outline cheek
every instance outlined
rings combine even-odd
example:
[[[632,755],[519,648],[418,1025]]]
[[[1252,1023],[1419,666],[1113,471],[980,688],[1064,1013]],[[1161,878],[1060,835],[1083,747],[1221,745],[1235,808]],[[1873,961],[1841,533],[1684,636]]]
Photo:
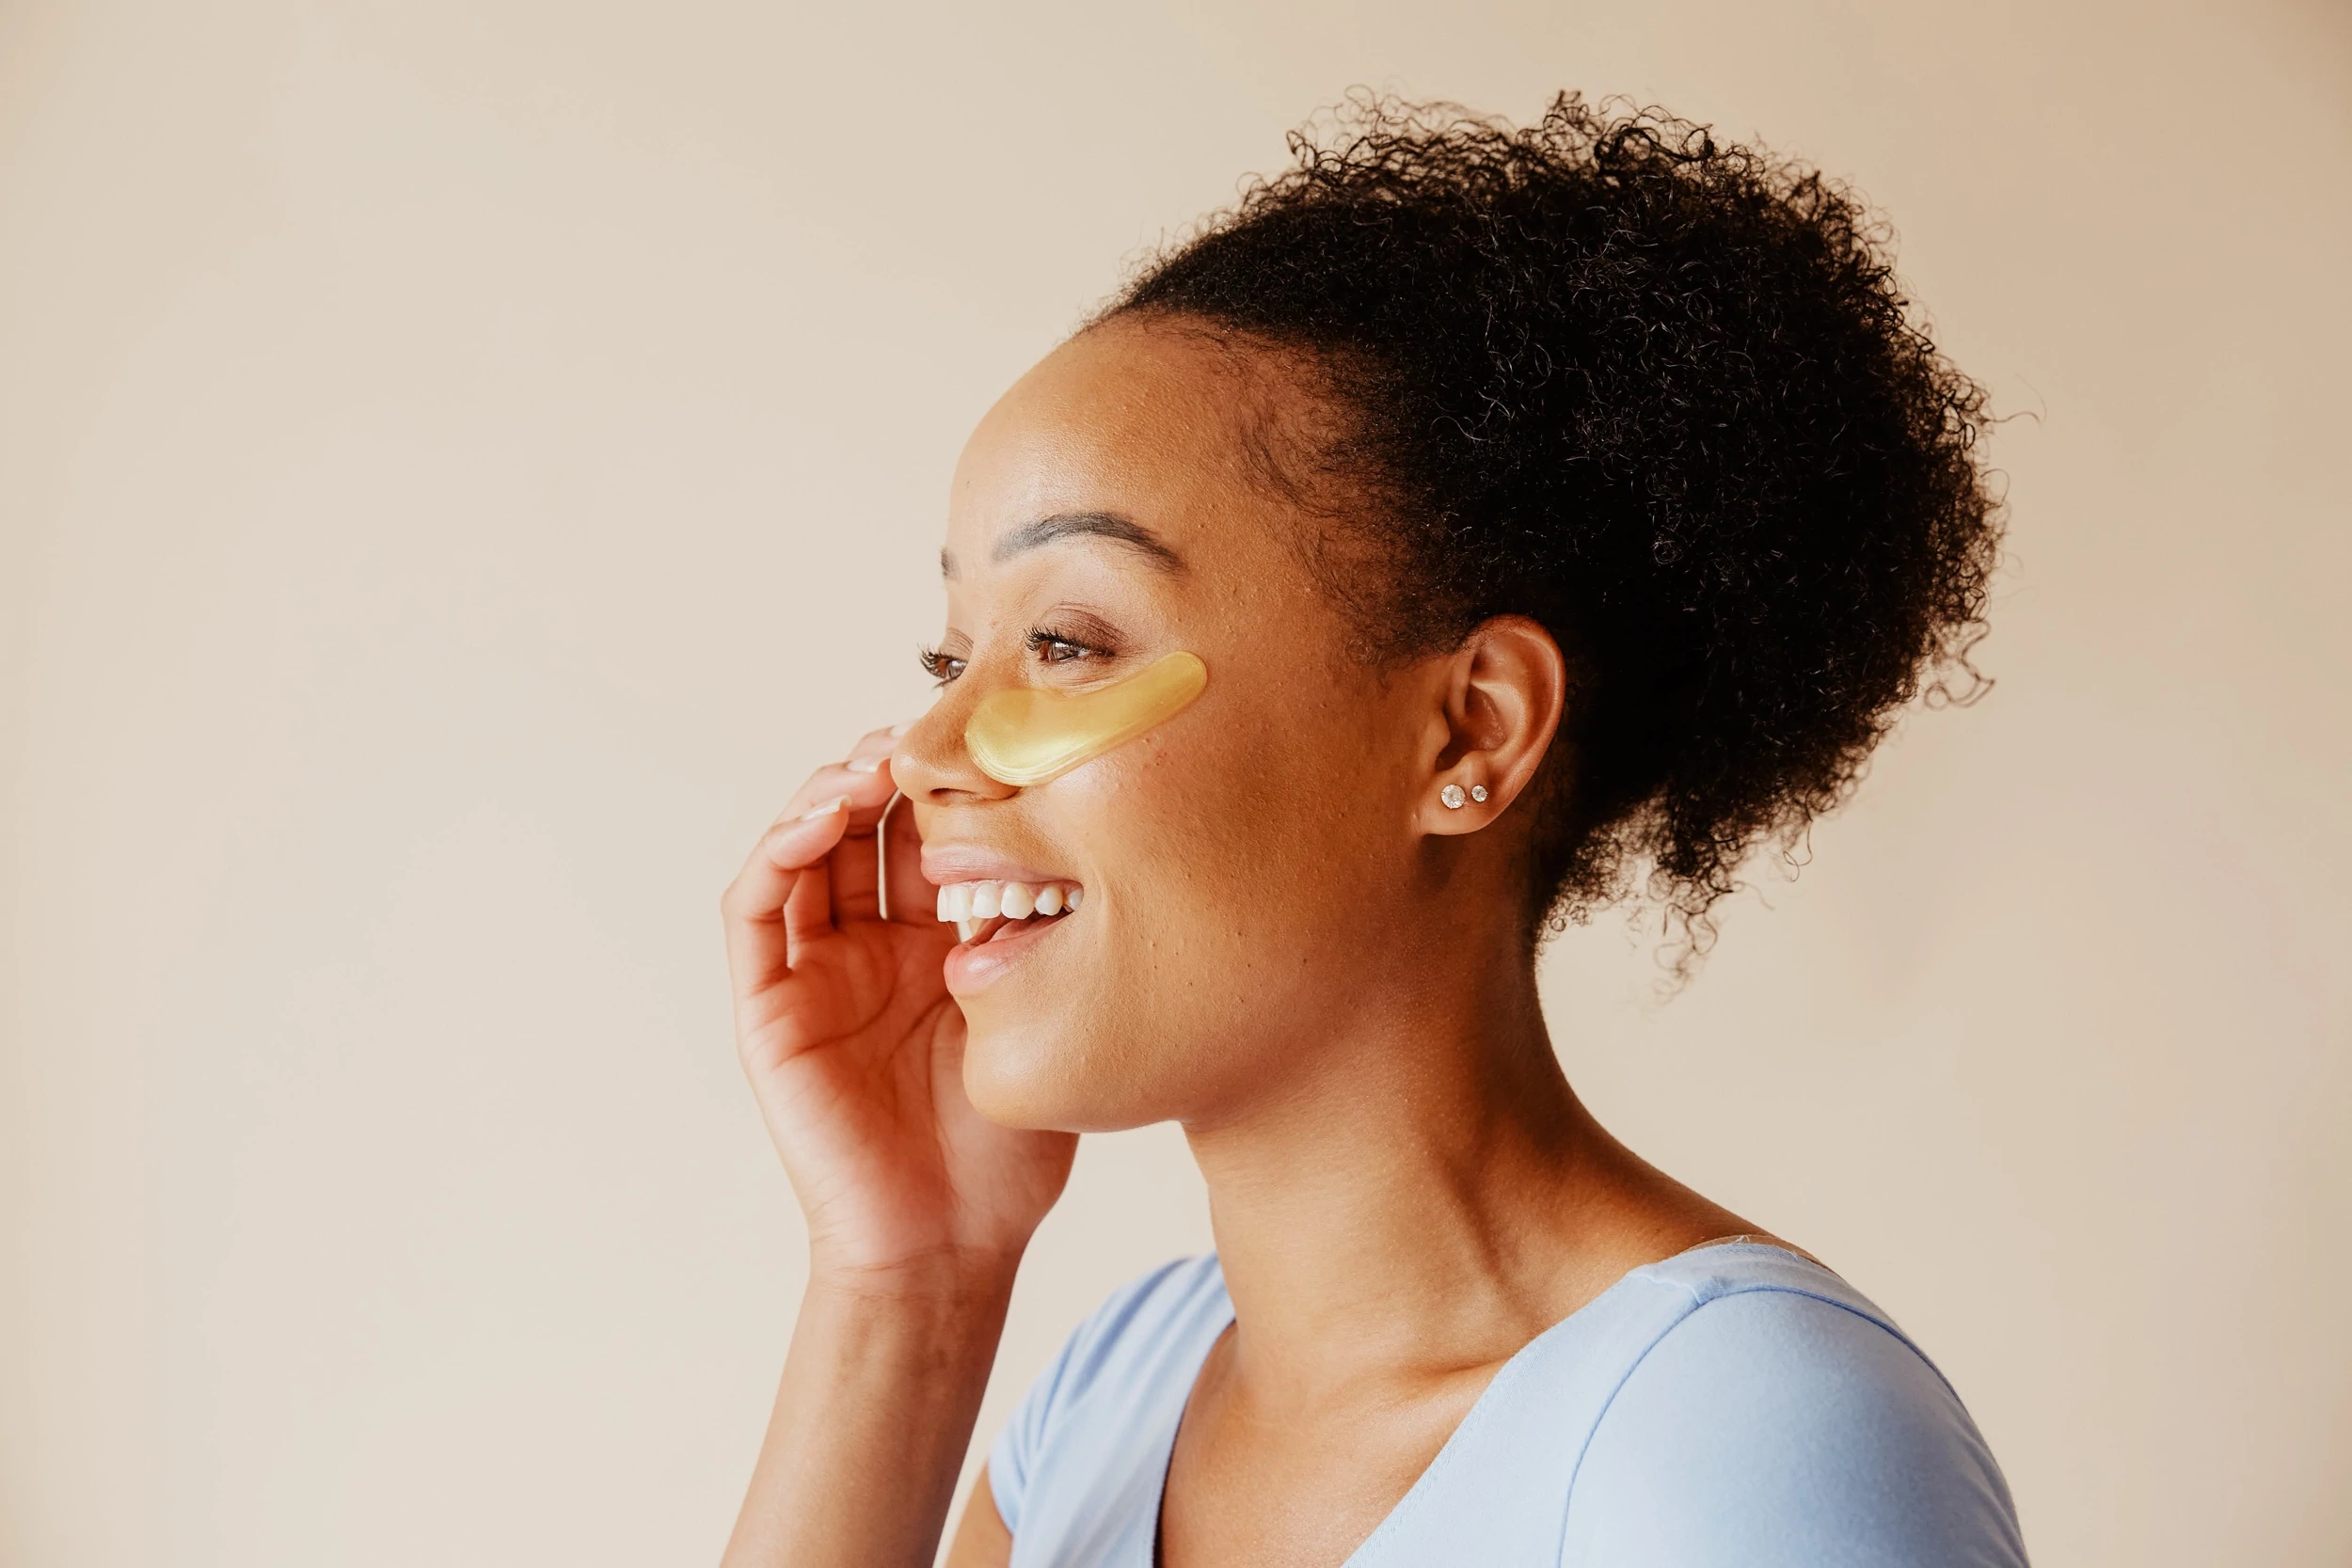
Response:
[[[1257,1070],[1263,1054],[1294,1041],[1368,956],[1362,933],[1384,918],[1410,847],[1393,769],[1377,765],[1384,743],[1361,723],[1302,725],[1269,714],[1168,743],[1150,736],[1053,784],[1038,808],[1089,885],[1095,917],[1013,985],[1001,985],[975,999],[966,1083],[984,1114],[1026,1125],[1109,1128],[1181,1117]]]
[[[1251,708],[1176,743],[1155,745],[1150,736],[1088,784],[1082,801],[1086,859],[1099,866],[1122,916],[1127,958],[1200,962],[1247,935],[1291,932],[1302,936],[1325,924],[1314,911],[1347,907],[1402,840],[1383,772],[1369,754],[1378,747],[1360,723],[1300,723],[1294,712]]]

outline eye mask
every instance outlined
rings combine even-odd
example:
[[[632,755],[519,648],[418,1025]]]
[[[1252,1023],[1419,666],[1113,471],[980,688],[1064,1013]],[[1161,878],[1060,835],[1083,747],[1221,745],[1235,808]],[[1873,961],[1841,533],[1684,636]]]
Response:
[[[1195,655],[1178,651],[1163,657],[1132,676],[1098,689],[1073,695],[1024,687],[994,691],[976,705],[965,729],[966,749],[981,770],[1000,783],[1022,787],[1043,784],[1150,730],[1190,705],[1206,686],[1206,665]]]

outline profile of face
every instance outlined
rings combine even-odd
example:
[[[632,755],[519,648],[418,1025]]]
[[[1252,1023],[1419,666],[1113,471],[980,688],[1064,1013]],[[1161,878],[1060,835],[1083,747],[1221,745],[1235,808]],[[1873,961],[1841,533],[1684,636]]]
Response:
[[[968,1022],[965,1085],[981,1112],[1010,1125],[1103,1131],[1172,1118],[1196,1127],[1244,1114],[1256,1099],[1322,1069],[1311,1045],[1462,934],[1440,911],[1507,904],[1519,834],[1501,816],[1531,775],[1559,717],[1558,650],[1534,626],[1404,664],[1367,662],[1346,616],[1310,563],[1324,523],[1285,499],[1254,461],[1250,430],[1313,414],[1307,390],[1200,335],[1120,318],[1072,339],[1024,377],[981,421],[957,467],[943,564],[949,606],[935,658],[941,695],[898,744],[892,771],[916,814],[926,876],[953,901],[993,882],[1069,912],[988,920],[946,958],[946,984]],[[1004,784],[975,761],[965,733],[976,708],[1009,689],[1086,694],[1133,680],[1182,653],[1200,660],[1207,682],[1164,718],[1041,784]],[[1489,800],[1449,807],[1440,792],[1449,781],[1481,784]],[[1512,942],[1525,922],[1515,908],[1495,916]]]

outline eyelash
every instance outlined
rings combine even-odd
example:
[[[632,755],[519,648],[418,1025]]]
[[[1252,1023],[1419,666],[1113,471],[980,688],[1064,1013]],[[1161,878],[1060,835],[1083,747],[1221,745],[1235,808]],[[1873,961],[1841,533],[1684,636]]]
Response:
[[[1087,657],[1111,657],[1111,650],[1080,640],[1049,627],[1038,627],[1025,634],[1025,644],[1030,652],[1046,656],[1043,661],[1050,664],[1065,663]],[[1071,650],[1067,655],[1057,657],[1047,652],[1057,648]]]
[[[1041,661],[1050,664],[1066,663],[1088,657],[1111,657],[1112,650],[1086,642],[1046,627],[1031,629],[1025,637],[1025,644],[1030,652],[1045,656]],[[927,674],[942,687],[960,677],[968,662],[927,646],[918,649],[918,660]],[[1070,651],[1057,657],[1048,652],[1054,649],[1065,649]]]

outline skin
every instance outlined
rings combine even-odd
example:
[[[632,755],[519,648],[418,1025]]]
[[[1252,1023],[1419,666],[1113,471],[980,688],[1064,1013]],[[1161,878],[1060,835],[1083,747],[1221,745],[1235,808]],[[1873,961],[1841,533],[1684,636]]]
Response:
[[[1249,455],[1268,429],[1308,441],[1323,414],[1303,377],[1178,327],[1124,320],[1088,331],[1046,357],[983,419],[957,468],[946,539],[946,683],[930,712],[810,778],[723,899],[742,1061],[809,1223],[810,1281],[728,1565],[931,1562],[1024,1247],[1065,1183],[1078,1132],[1179,1121],[1200,1165],[1236,1323],[1207,1358],[1181,1424],[1161,1515],[1165,1564],[1340,1564],[1406,1492],[1505,1359],[1635,1267],[1754,1227],[1640,1162],[1597,1125],[1568,1088],[1543,1024],[1524,916],[1528,788],[1574,689],[1557,645],[1532,621],[1489,621],[1460,647],[1378,671],[1354,657],[1352,629],[1307,563],[1322,525],[1264,482]],[[1181,648],[1207,661],[1210,685],[1183,713],[1047,784],[1019,790],[979,772],[960,739],[974,704],[1015,683],[1086,690]],[[1064,879],[1086,889],[1080,912],[964,946],[930,917],[935,881]],[[1011,1544],[982,1475],[947,1558],[960,1568],[1005,1563]],[[913,805],[892,817],[893,922],[875,919],[873,824],[895,784]],[[1485,784],[1486,802],[1444,808],[1445,784]]]

